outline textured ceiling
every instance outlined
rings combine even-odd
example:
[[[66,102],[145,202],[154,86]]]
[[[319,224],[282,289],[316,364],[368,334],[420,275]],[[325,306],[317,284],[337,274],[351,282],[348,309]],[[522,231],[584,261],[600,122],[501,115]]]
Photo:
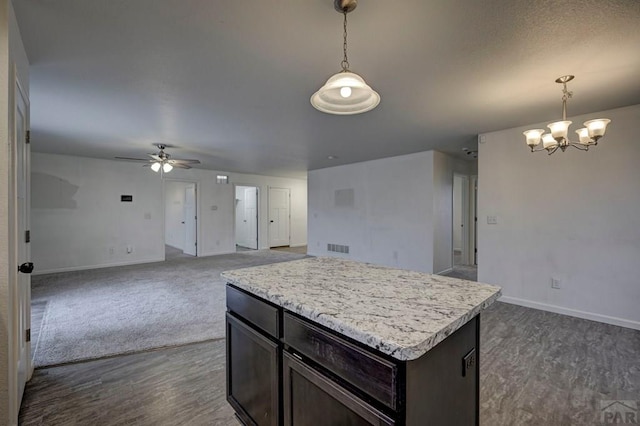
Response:
[[[349,57],[352,71],[359,73],[383,97],[379,108],[357,116],[333,116],[316,111],[308,99],[339,68],[342,57],[342,16],[334,11],[332,0],[257,0],[235,1],[193,0],[14,0],[14,6],[30,63],[32,140],[35,151],[105,158],[142,155],[153,151],[155,142],[175,147],[167,151],[174,156],[200,159],[204,168],[281,176],[306,177],[306,170],[433,149],[460,155],[462,147],[475,148],[477,134],[536,122],[556,120],[560,115],[561,87],[553,82],[558,75],[575,74],[568,116],[640,103],[640,0],[450,0],[360,1],[357,9],[349,15]]]

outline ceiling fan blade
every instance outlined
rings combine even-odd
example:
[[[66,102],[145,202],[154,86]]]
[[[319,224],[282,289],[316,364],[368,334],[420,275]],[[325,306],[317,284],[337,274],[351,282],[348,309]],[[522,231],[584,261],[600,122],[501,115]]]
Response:
[[[176,168],[186,169],[190,169],[192,168],[188,165],[180,163],[173,163],[172,166]]]
[[[139,158],[123,157],[117,157],[119,156],[113,158],[124,160],[135,161],[143,161],[147,162],[151,160]]]
[[[160,156],[156,154],[148,153],[147,155],[152,158],[152,159],[156,161],[161,162],[163,161],[161,157]]]
[[[169,162],[171,164],[199,164],[200,162],[199,160],[187,159],[170,159]]]

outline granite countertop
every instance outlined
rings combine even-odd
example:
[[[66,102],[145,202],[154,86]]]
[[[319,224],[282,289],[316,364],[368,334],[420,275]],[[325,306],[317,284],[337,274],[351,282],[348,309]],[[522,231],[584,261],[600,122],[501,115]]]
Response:
[[[501,287],[465,280],[391,268],[336,258],[314,257],[292,261],[222,272],[222,277],[229,283],[373,348],[400,360],[417,359],[498,299],[501,294]]]

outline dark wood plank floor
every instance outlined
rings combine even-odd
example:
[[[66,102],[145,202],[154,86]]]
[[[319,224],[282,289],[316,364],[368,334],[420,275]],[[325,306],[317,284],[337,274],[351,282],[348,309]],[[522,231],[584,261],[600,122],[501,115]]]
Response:
[[[600,424],[600,403],[609,400],[629,400],[640,404],[640,331],[633,330],[502,303],[497,303],[483,314],[481,344],[481,426],[515,425],[548,426]],[[219,340],[173,348],[37,370],[27,386],[20,416],[21,425],[239,425],[225,398],[225,359],[224,340]]]
[[[219,340],[99,360],[36,370],[26,389],[19,420],[21,425],[90,425],[239,425],[230,406],[226,403],[225,376],[225,340]]]

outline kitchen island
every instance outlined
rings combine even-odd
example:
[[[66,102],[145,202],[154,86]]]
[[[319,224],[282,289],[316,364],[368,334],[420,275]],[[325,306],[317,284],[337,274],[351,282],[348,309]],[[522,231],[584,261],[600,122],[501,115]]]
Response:
[[[374,424],[379,425],[478,424],[479,400],[479,314],[500,296],[500,287],[446,277],[390,268],[335,258],[319,257],[223,272],[222,276],[227,282],[227,391],[229,401],[244,424],[273,425]]]

